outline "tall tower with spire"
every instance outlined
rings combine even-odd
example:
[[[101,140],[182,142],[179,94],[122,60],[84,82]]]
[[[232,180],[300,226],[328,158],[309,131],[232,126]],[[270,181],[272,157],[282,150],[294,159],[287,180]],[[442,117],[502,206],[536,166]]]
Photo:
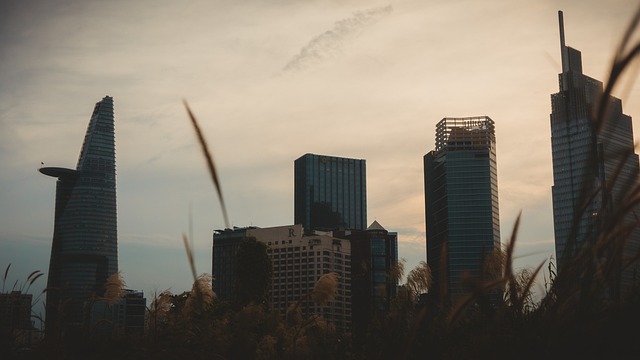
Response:
[[[562,73],[558,76],[559,92],[551,95],[552,111],[550,117],[554,184],[552,188],[555,242],[556,255],[559,269],[563,268],[571,257],[575,256],[587,241],[595,241],[604,216],[612,216],[614,209],[619,208],[628,189],[637,182],[639,169],[638,156],[634,152],[632,121],[631,117],[623,113],[621,100],[612,96],[601,102],[603,94],[603,83],[583,74],[580,51],[565,45],[563,12],[558,11]],[[607,110],[603,119],[596,119],[594,115],[599,104],[606,104]],[[637,246],[637,230],[628,237],[629,250]],[[623,222],[628,223],[634,222],[634,212],[629,212]],[[631,282],[631,277],[627,273],[622,280],[624,287]]]
[[[108,277],[118,271],[115,147],[113,97],[105,96],[101,101],[97,102],[90,119],[76,168],[44,167],[38,170],[43,174],[57,178],[54,229],[47,287],[46,315],[45,330],[47,335],[60,331],[68,333],[77,329],[86,321],[87,311],[91,298],[102,294]]]

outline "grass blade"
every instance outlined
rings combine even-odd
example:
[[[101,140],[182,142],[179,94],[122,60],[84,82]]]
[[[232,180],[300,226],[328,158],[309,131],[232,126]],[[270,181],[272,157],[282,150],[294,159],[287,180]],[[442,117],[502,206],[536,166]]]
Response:
[[[226,208],[222,194],[221,186],[213,160],[211,153],[208,148],[207,143],[198,124],[196,119],[188,105],[185,99],[183,102],[188,113],[188,114],[197,136],[207,163],[208,168],[213,182],[217,192],[224,218],[226,228],[230,228],[230,224]]]
[[[11,266],[11,264],[10,262],[6,268],[3,278],[2,293],[4,293],[5,289],[5,285],[9,270]]]
[[[193,254],[193,250],[186,235],[183,234],[183,240],[185,247],[190,267],[194,281],[198,280],[197,279],[197,273],[195,267],[195,263]]]

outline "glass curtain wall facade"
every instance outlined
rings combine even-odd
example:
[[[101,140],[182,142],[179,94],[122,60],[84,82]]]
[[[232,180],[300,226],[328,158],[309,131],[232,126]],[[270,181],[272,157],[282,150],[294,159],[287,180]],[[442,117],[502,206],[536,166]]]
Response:
[[[634,152],[632,121],[631,117],[623,113],[621,100],[614,97],[607,98],[608,109],[601,126],[593,116],[603,93],[603,83],[583,74],[580,51],[565,45],[563,14],[559,12],[559,20],[562,66],[562,72],[559,76],[559,92],[551,95],[552,112],[550,116],[554,184],[552,188],[555,244],[558,267],[562,268],[572,256],[576,255],[584,243],[597,236],[598,224],[624,201],[629,189],[637,183],[639,166],[638,157]],[[639,235],[637,230],[630,235],[626,251],[631,254],[638,249]],[[626,215],[625,223],[630,224],[636,221],[637,210]],[[623,276],[623,282],[630,283],[632,274],[630,270]],[[584,201],[594,194],[590,201]]]
[[[213,236],[212,261],[212,273],[214,277],[213,285],[213,289],[218,299],[225,301],[233,301],[235,297],[237,259],[236,255],[242,241],[247,239],[247,231],[251,229],[255,229],[255,227],[234,227],[233,229],[215,230]]]
[[[118,271],[116,188],[114,119],[113,98],[106,96],[95,105],[82,146],[76,169],[70,169],[54,167],[42,167],[39,172],[57,178],[54,229],[47,287],[46,316],[46,334],[59,330],[72,330],[83,323],[88,315],[84,311],[89,300],[94,295],[101,295],[108,277]]]
[[[375,220],[365,231],[358,230],[339,232],[334,232],[334,236],[347,239],[351,242],[352,276],[352,310],[353,340],[356,347],[361,346],[364,342],[369,325],[375,316],[384,316],[391,308],[391,304],[397,293],[398,281],[394,274],[398,264],[398,240],[396,232],[389,232]]]
[[[468,291],[462,279],[466,272],[477,279],[484,275],[482,271],[485,260],[489,254],[500,248],[500,236],[498,194],[495,132],[493,120],[486,116],[461,118],[445,118],[436,125],[436,149],[424,155],[425,202],[427,246],[427,261],[431,269],[434,282],[430,294],[438,296],[450,295],[454,299]]]
[[[328,231],[340,229],[365,229],[367,216],[366,211],[366,165],[365,160],[353,159],[312,154],[306,154],[294,161],[294,220],[296,224],[302,224],[305,230],[310,233],[315,230]]]

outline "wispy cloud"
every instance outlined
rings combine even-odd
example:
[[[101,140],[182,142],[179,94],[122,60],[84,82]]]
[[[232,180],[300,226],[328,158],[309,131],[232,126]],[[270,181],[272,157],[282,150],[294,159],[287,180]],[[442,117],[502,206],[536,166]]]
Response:
[[[355,39],[368,27],[373,25],[389,14],[393,11],[392,5],[387,5],[353,13],[351,17],[336,22],[333,28],[317,36],[313,39],[295,56],[284,66],[283,70],[288,71],[304,69],[319,63],[326,59],[333,58],[340,55],[346,45]]]

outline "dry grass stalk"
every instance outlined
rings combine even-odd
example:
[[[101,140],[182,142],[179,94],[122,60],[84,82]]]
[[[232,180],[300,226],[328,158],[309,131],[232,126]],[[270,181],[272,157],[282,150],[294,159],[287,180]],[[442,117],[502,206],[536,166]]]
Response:
[[[193,253],[193,249],[186,235],[184,233],[183,236],[183,241],[187,255],[190,268],[195,283],[197,280],[197,274],[195,266],[195,262]]]
[[[11,266],[11,263],[9,263],[5,270],[3,278],[3,282],[2,293],[6,292],[5,291],[5,284],[8,274],[9,270]]]
[[[183,101],[188,114],[197,136],[199,144],[201,145],[201,148],[206,160],[207,164],[212,180],[217,192],[223,214],[226,228],[231,228],[222,192],[220,183],[214,163],[213,158],[209,149],[207,143],[195,117],[189,107],[186,101]]]
[[[125,290],[126,283],[120,272],[116,272],[110,276],[104,286],[105,290],[103,298],[107,303],[107,304],[112,305],[119,301],[123,297]]]
[[[197,314],[197,311],[202,310],[204,307],[212,305],[217,295],[213,292],[212,285],[212,274],[204,273],[199,276],[193,284],[191,292],[186,300],[184,312],[188,315]]]
[[[231,228],[224,200],[220,182],[217,173],[213,158],[203,134],[197,121],[185,99],[183,102],[188,114],[190,120],[196,133],[198,141],[205,158],[210,175],[218,196],[225,223],[226,228]],[[198,284],[203,282],[203,279],[198,279],[194,261],[193,249],[188,240],[186,235],[183,235],[183,239],[190,267],[194,281],[193,291],[198,301],[200,307],[204,306],[209,300],[215,297],[211,289],[211,294],[203,289]],[[208,283],[211,284],[211,278]]]

